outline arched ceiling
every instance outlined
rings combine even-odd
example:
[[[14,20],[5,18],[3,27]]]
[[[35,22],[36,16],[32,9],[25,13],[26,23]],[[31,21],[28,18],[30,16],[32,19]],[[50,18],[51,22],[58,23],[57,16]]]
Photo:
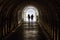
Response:
[[[6,15],[13,15],[13,14],[16,15],[16,14],[13,13],[17,13],[18,12],[18,10],[21,10],[22,11],[22,10],[25,6],[27,6],[27,5],[33,5],[37,7],[39,12],[40,11],[40,9],[43,16],[42,17],[43,19],[42,20],[44,21],[44,17],[45,19],[49,20],[49,23],[55,20],[56,21],[57,18],[54,18],[54,17],[58,16],[59,13],[58,12],[60,12],[58,11],[59,9],[58,8],[60,7],[58,5],[59,5],[59,1],[58,0],[0,0],[0,4],[1,6],[0,6],[0,12],[1,12],[1,14],[3,13],[3,15],[4,17],[7,17]],[[45,21],[47,22],[46,20]],[[1,16],[1,15],[0,16]],[[12,16],[13,17],[13,16]],[[54,19],[53,18],[54,18]]]

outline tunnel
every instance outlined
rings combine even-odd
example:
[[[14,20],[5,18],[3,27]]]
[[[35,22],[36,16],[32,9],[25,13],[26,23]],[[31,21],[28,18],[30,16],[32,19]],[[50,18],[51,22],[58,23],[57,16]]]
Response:
[[[59,16],[60,17],[59,7],[60,8],[59,6],[60,4],[59,5],[60,1],[58,0],[0,0],[0,39],[3,40],[59,40],[59,34],[60,20]],[[30,19],[28,19],[28,13],[30,15]],[[31,19],[32,17],[31,16],[33,13],[33,20]]]

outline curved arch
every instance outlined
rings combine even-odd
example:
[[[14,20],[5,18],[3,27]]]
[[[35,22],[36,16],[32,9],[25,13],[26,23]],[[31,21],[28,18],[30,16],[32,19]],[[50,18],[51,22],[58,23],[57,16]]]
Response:
[[[37,22],[36,21],[38,14],[39,16],[37,8],[33,6],[27,6],[23,9],[22,13],[22,17],[24,21],[28,22],[29,21],[28,19],[28,15],[29,13],[31,17],[32,13],[34,15],[33,22]],[[32,22],[31,18],[30,21],[31,22]]]

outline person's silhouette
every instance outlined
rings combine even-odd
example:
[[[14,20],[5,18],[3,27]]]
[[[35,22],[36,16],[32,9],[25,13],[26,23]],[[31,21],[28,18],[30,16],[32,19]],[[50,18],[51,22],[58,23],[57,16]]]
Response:
[[[33,20],[33,16],[34,17],[32,13],[31,18],[31,20]]]
[[[30,21],[30,15],[28,13],[28,21]]]

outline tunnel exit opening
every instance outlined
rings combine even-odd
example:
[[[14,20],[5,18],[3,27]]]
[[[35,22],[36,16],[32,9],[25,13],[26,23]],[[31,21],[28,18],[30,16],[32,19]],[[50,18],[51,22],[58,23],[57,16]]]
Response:
[[[37,8],[33,6],[27,6],[23,9],[22,14],[23,21],[28,22],[36,22],[37,20],[38,14],[39,16]],[[28,14],[30,17],[30,19],[28,19]],[[32,19],[31,15],[32,16],[33,14],[33,21]]]

